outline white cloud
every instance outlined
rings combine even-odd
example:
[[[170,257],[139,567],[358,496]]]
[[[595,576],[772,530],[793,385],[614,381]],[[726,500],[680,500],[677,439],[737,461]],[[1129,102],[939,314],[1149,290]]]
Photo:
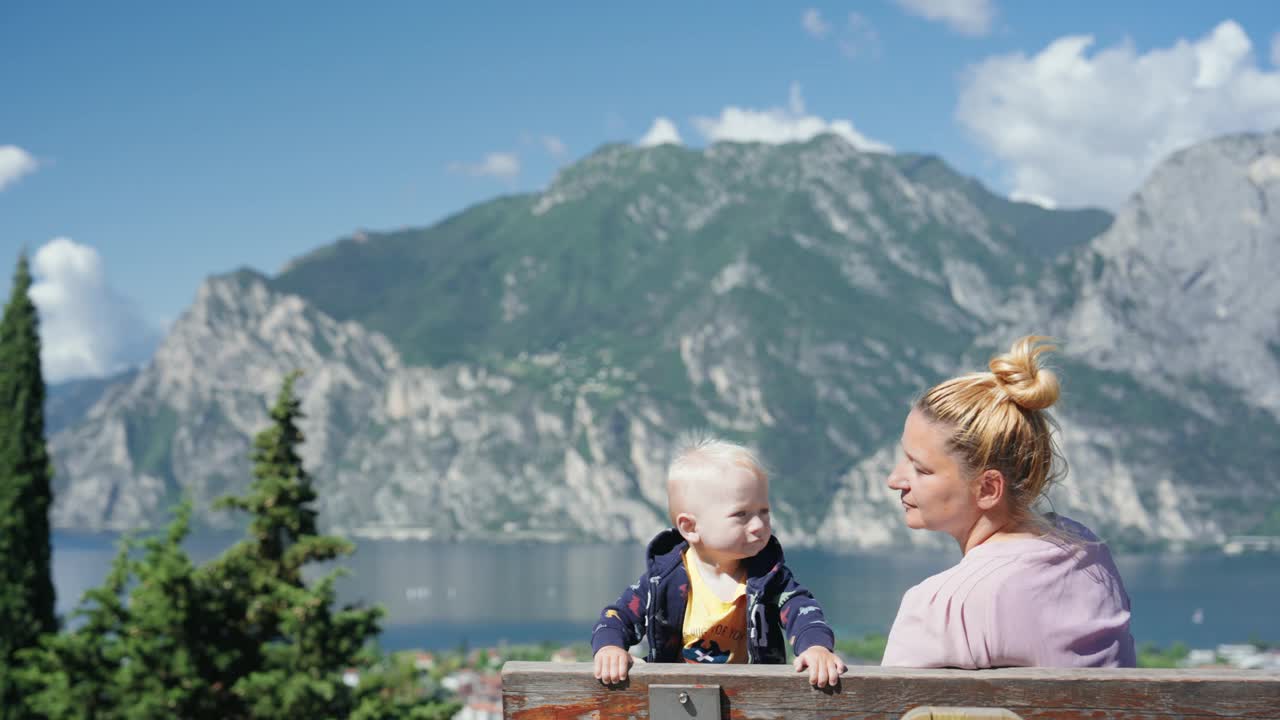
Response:
[[[814,8],[809,8],[804,11],[801,21],[803,28],[811,35],[816,38],[822,38],[829,32],[830,26],[822,17],[820,11]]]
[[[567,148],[564,142],[558,137],[550,135],[546,135],[541,138],[542,145],[548,154],[557,159],[563,158],[567,153]]]
[[[975,36],[984,35],[989,32],[996,13],[993,3],[989,0],[897,0],[898,5],[911,14],[933,21],[942,22],[952,29],[963,34]]]
[[[892,148],[886,144],[869,138],[858,132],[848,120],[829,121],[817,116],[805,114],[804,102],[799,85],[793,82],[789,95],[789,107],[760,110],[747,109],[731,106],[724,108],[718,118],[696,117],[692,121],[702,135],[712,142],[721,141],[779,143],[802,142],[824,133],[831,133],[842,137],[857,149],[872,152],[891,152]]]
[[[880,44],[878,32],[866,17],[856,12],[849,12],[846,23],[834,33],[833,39],[843,55],[849,58],[868,56],[874,57],[880,55]],[[832,34],[833,26],[823,18],[818,10],[810,8],[802,15],[802,25],[811,36],[821,40]]]
[[[159,332],[146,322],[134,303],[111,287],[106,278],[102,260],[96,249],[60,236],[48,242],[35,253],[31,263],[33,279],[30,297],[39,310],[42,345],[42,365],[46,380],[52,382],[87,376],[105,376],[144,362],[149,358],[159,338]]]
[[[642,147],[651,147],[664,144],[671,144],[682,145],[683,141],[674,123],[666,117],[660,117],[654,120],[653,124],[637,144]]]
[[[1011,191],[1029,197],[1051,198],[1063,205],[1118,206],[1160,161],[1179,148],[1226,133],[1271,130],[1280,125],[1280,71],[1264,71],[1257,66],[1248,37],[1237,23],[1227,20],[1196,42],[1182,41],[1139,55],[1129,43],[1086,54],[1094,39],[1089,36],[1062,36],[1032,58],[1019,54],[992,57],[970,68],[963,82],[956,117],[978,144],[1004,162]]]
[[[797,116],[802,116],[805,112],[805,104],[800,84],[796,82],[792,82],[789,87],[788,98],[788,109],[791,114]]]
[[[1046,196],[1039,195],[1017,191],[1013,191],[1009,196],[1010,201],[1033,204],[1046,209],[1054,209],[1058,206],[1053,199]]]
[[[868,19],[856,12],[851,12],[848,17],[847,24],[840,38],[839,44],[842,54],[849,58],[864,56],[878,57],[880,53],[880,46],[879,35]]]
[[[1273,67],[1280,67],[1280,32],[1276,32],[1271,39],[1270,54],[1270,61]]]
[[[515,153],[492,152],[486,155],[483,161],[477,164],[456,163],[450,166],[450,171],[477,177],[493,177],[506,180],[514,179],[520,172],[521,166],[519,158]]]
[[[0,192],[7,186],[15,182],[24,175],[34,171],[38,165],[37,161],[23,149],[14,145],[0,145]]]

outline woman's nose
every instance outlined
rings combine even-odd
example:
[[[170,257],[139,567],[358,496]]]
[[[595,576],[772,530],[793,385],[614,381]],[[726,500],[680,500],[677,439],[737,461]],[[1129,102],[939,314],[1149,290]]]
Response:
[[[889,475],[887,480],[887,484],[890,489],[899,490],[904,490],[909,489],[909,485],[907,481],[901,464],[895,466]]]

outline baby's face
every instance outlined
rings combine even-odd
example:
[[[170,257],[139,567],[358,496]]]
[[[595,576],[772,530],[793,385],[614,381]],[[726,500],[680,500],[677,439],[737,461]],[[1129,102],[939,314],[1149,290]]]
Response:
[[[719,470],[690,487],[690,509],[695,518],[700,552],[724,559],[739,560],[754,556],[764,548],[771,536],[770,513],[767,482],[744,468],[733,467],[727,470]]]

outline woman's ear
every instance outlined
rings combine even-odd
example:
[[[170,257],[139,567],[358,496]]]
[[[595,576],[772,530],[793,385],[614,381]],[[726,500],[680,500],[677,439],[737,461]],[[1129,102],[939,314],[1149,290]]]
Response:
[[[694,543],[698,541],[698,535],[695,517],[688,513],[679,513],[676,517],[676,528],[687,542]]]
[[[979,476],[976,489],[976,500],[979,508],[985,511],[995,508],[1002,501],[1006,488],[1006,481],[1003,475],[999,470],[987,469]]]

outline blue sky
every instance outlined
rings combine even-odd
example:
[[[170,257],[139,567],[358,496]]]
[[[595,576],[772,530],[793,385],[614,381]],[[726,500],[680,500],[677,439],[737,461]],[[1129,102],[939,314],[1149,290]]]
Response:
[[[46,370],[54,380],[103,373],[145,358],[167,325],[190,303],[202,278],[246,265],[275,274],[289,259],[355,230],[427,225],[495,195],[543,189],[558,169],[609,141],[639,142],[660,116],[670,121],[685,144],[699,147],[716,138],[785,139],[809,126],[848,122],[854,143],[936,154],[1000,192],[1066,205],[1119,206],[1157,159],[1182,145],[1226,132],[1280,127],[1279,4],[1266,2],[1048,3],[1001,0],[884,0],[858,3],[489,3],[180,3],[0,3],[0,258],[15,258],[23,246],[34,255],[46,332]]]

